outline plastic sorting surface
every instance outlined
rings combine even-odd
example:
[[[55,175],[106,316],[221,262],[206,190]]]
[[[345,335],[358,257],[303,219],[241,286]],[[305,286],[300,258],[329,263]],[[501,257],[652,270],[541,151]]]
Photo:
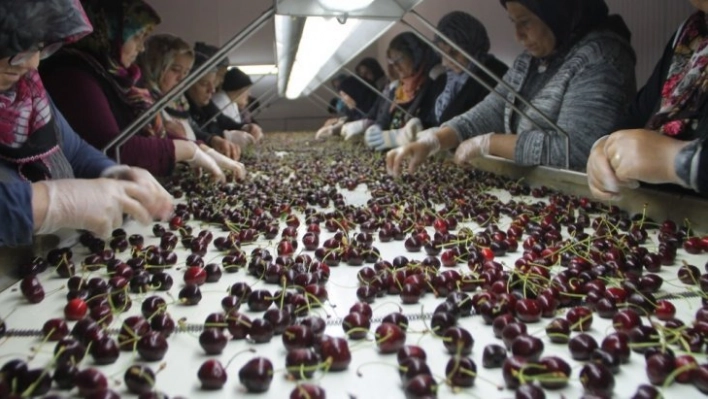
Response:
[[[271,360],[276,371],[269,391],[262,394],[250,394],[246,397],[271,398],[284,398],[296,387],[296,383],[285,377],[285,351],[279,335],[266,344],[254,344],[244,340],[230,341],[220,356],[207,356],[200,347],[198,337],[207,314],[221,311],[220,302],[233,282],[244,281],[251,284],[253,289],[266,289],[272,292],[280,288],[246,275],[244,269],[235,274],[223,273],[220,282],[201,285],[203,299],[196,307],[176,304],[177,293],[182,286],[183,263],[189,252],[177,244],[178,265],[168,271],[176,281],[168,296],[164,293],[131,294],[134,303],[127,313],[115,315],[110,331],[114,333],[126,317],[140,314],[141,300],[152,295],[162,296],[168,303],[167,311],[176,320],[183,319],[185,330],[168,337],[169,349],[161,362],[144,362],[136,352],[123,352],[114,365],[96,366],[88,354],[79,367],[96,367],[109,377],[110,387],[124,397],[129,395],[122,381],[123,372],[132,364],[147,364],[155,371],[164,365],[156,378],[156,389],[169,395],[193,398],[217,398],[246,394],[238,379],[238,369],[252,357],[260,355]],[[443,300],[427,293],[417,305],[401,305],[397,296],[379,298],[371,305],[374,310],[372,334],[382,317],[399,310],[408,316],[410,322],[406,343],[423,346],[427,353],[429,366],[440,385],[438,393],[439,398],[488,398],[513,397],[514,392],[505,388],[500,369],[484,369],[481,365],[482,350],[486,344],[502,344],[480,317],[473,316],[459,319],[458,325],[470,331],[475,341],[471,357],[477,365],[479,376],[474,387],[457,390],[444,385],[445,366],[450,358],[440,339],[427,332],[427,323],[433,310]],[[0,294],[0,316],[4,316],[9,332],[0,345],[0,357],[6,361],[15,358],[28,359],[31,355],[30,368],[50,367],[55,343],[44,343],[37,334],[46,320],[63,317],[67,282],[51,270],[39,276],[48,296],[39,304],[31,305],[20,295],[18,283]],[[311,382],[324,387],[328,398],[405,398],[394,355],[378,354],[373,338],[358,341],[349,340],[352,360],[348,371],[324,373],[318,370]],[[331,268],[331,279],[326,285],[330,300],[321,309],[312,309],[312,314],[319,315],[327,321],[326,335],[345,337],[340,321],[356,301],[357,273],[361,269],[343,264]],[[551,319],[544,319],[540,322],[528,325],[529,333],[542,339],[545,346],[543,356],[559,355],[570,363],[573,371],[568,386],[563,390],[545,392],[548,398],[577,398],[583,394],[578,376],[582,363],[571,360],[566,345],[551,344],[545,336],[544,327]],[[659,274],[666,280],[659,296],[674,295],[678,318],[692,321],[693,315],[701,306],[700,299],[676,278],[677,266],[663,268]],[[228,368],[228,381],[221,391],[202,391],[197,376],[198,367],[207,359],[220,359],[225,365],[235,354],[253,348],[255,353],[242,353],[235,358]],[[629,364],[624,365],[616,376],[615,398],[629,398],[639,384],[648,383],[642,355],[633,352]],[[403,246],[403,241],[382,243],[375,239],[374,244],[380,251],[383,259],[390,260],[399,255],[420,260],[425,257],[424,252],[408,253]],[[666,397],[695,397],[701,394],[691,385],[674,384],[663,392]],[[613,330],[610,321],[595,316],[590,332],[599,342]],[[131,222],[125,228],[128,234],[143,234],[146,246],[160,242],[151,232],[151,226],[140,226]],[[369,196],[365,186],[359,185],[355,191],[341,190],[349,204],[364,205]],[[680,249],[676,264],[684,260],[701,268],[706,260],[705,256],[687,254]],[[242,247],[248,254],[255,247],[266,247],[275,255],[277,240],[271,241],[262,240]],[[220,262],[223,255],[210,246],[204,263]],[[520,251],[497,259],[508,268],[521,255]],[[87,251],[77,246],[74,250],[74,259],[78,267]],[[253,320],[263,314],[249,311],[244,304],[240,311]],[[505,202],[511,198],[507,192],[493,191]],[[227,234],[216,227],[208,227],[216,237]],[[504,216],[498,225],[505,230],[511,220]],[[463,223],[459,227],[468,226],[475,231],[482,229],[474,223]],[[652,234],[649,249],[656,250],[656,236]],[[195,233],[206,227],[190,221]],[[333,235],[323,229],[319,242]],[[84,275],[106,277],[105,270]],[[298,243],[306,230],[300,225]],[[129,251],[118,255],[122,259],[129,259]],[[466,264],[456,266],[459,271],[466,270]],[[698,354],[697,361],[704,362],[706,357]],[[67,395],[77,395],[75,389]],[[515,197],[534,201],[538,199]]]

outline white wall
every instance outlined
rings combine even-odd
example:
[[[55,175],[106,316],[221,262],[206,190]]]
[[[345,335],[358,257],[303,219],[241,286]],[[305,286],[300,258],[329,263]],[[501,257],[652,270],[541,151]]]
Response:
[[[147,0],[162,16],[163,22],[156,31],[177,34],[189,42],[200,40],[221,46],[274,4],[268,0]],[[693,10],[688,0],[606,0],[612,12],[622,15],[633,33],[632,42],[638,57],[637,72],[638,86],[642,85],[650,74],[668,39],[678,26]],[[426,0],[415,10],[434,25],[446,13],[455,10],[462,10],[474,15],[486,25],[492,43],[492,52],[509,64],[522,49],[515,41],[512,28],[505,11],[497,0]],[[275,102],[258,117],[267,130],[294,131],[316,129],[327,116],[325,108],[315,99],[301,99],[293,101],[283,99]],[[233,64],[275,64],[274,26],[270,21],[255,35],[229,55]],[[408,27],[399,23],[376,43],[362,53],[353,63],[366,56],[376,56],[385,67],[385,50],[391,38]],[[275,77],[269,76],[258,82],[252,90],[257,97],[275,85]],[[425,30],[415,17],[409,16],[405,19],[431,37],[432,33]],[[327,90],[320,89],[316,92],[325,100],[333,97]]]

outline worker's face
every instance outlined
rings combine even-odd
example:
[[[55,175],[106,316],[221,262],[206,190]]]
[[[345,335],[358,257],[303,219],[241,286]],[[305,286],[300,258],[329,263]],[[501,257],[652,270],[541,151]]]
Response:
[[[519,2],[513,1],[508,1],[506,5],[508,15],[515,27],[516,38],[533,57],[540,58],[546,57],[552,54],[556,46],[556,39],[550,28],[535,14]]]
[[[698,9],[704,12],[708,12],[708,0],[690,0],[691,4]]]
[[[177,54],[172,63],[163,74],[159,83],[160,89],[162,93],[167,93],[188,75],[192,67],[194,59],[190,54]]]
[[[238,95],[235,101],[240,111],[244,109],[248,106],[248,102],[251,92],[250,88],[246,88]]]
[[[228,71],[228,66],[223,66],[218,68],[215,76],[214,87],[221,87],[222,84],[224,80],[225,75]]]
[[[123,67],[128,68],[134,63],[138,55],[145,50],[144,44],[152,29],[150,28],[145,28],[132,36],[125,42],[121,48],[121,63]]]
[[[216,72],[210,72],[205,75],[187,90],[187,93],[192,101],[199,106],[206,106],[210,101],[215,89]]]
[[[442,57],[442,65],[447,69],[459,74],[464,71],[457,64],[450,59],[451,58],[458,62],[459,64],[464,65],[470,64],[466,57],[457,51],[451,46],[444,42],[437,43],[438,47],[441,53],[443,53]]]
[[[18,65],[10,65],[10,61],[11,57],[0,59],[0,92],[9,90],[28,72],[38,67],[40,60],[40,51],[34,51],[32,55],[27,58],[23,57],[26,60]]]
[[[397,75],[399,79],[403,79],[411,77],[415,74],[414,65],[413,59],[404,53],[394,49],[390,49],[388,53],[388,62],[393,68]]]
[[[357,69],[356,71],[359,76],[365,80],[369,82],[374,82],[375,77],[373,72],[371,69],[364,65],[360,65]]]

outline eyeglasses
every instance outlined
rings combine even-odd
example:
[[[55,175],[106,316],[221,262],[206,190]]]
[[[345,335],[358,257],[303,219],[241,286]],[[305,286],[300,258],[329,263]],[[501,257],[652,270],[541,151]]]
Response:
[[[40,53],[40,60],[46,59],[53,54],[62,47],[63,43],[61,42],[57,42],[44,46],[40,46],[36,49],[28,51],[21,52],[16,54],[9,58],[8,63],[12,66],[20,66],[24,64],[28,61],[38,52]]]
[[[401,63],[405,58],[405,56],[403,55],[399,55],[399,56],[393,59],[389,58],[387,60],[388,64],[391,65],[396,65]]]

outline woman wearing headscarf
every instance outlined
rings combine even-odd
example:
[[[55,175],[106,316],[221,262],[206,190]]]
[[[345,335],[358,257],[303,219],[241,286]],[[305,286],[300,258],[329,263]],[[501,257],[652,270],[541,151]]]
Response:
[[[163,218],[169,217],[172,211],[172,198],[153,178],[149,173],[141,169],[119,166],[79,138],[56,108],[47,94],[36,68],[40,60],[49,56],[64,44],[72,43],[90,33],[92,28],[77,0],[25,0],[0,2],[0,221],[0,238],[1,256],[5,257],[5,248],[31,245],[35,235],[54,233],[62,229],[86,229],[105,237],[122,224],[124,212],[147,224],[156,216]]]
[[[145,51],[138,56],[137,62],[142,72],[142,83],[149,91],[153,100],[157,100],[172,89],[190,73],[194,60],[194,53],[189,44],[174,35],[166,34],[152,35],[145,43]],[[240,178],[245,177],[245,167],[240,163],[235,161],[240,157],[240,148],[232,143],[218,136],[200,131],[190,118],[188,110],[188,104],[182,94],[162,111],[161,116],[166,123],[172,123],[176,128],[177,134],[182,138],[194,141],[199,140],[199,148],[216,161],[220,168],[231,171]]]
[[[434,69],[439,63],[439,58],[433,49],[412,32],[404,32],[395,37],[391,42],[387,51],[388,61],[392,66],[398,77],[399,84],[395,90],[392,102],[381,103],[373,124],[365,131],[365,140],[368,146],[378,151],[397,147],[412,142],[418,132],[435,125],[434,117],[432,111],[436,96],[432,89],[433,83],[438,77]]]
[[[442,64],[447,70],[445,77],[438,80],[440,86],[435,91],[440,93],[436,99],[434,111],[436,127],[470,109],[485,98],[489,91],[456,64],[450,58],[465,67],[491,87],[495,87],[497,82],[436,34],[435,42],[440,50],[448,56],[442,56]],[[471,15],[460,11],[454,11],[444,16],[437,25],[438,32],[457,45],[466,53],[485,66],[498,78],[502,78],[508,69],[505,64],[489,53],[490,43],[486,29],[482,23]]]
[[[340,99],[346,105],[346,110],[343,117],[333,123],[329,120],[316,134],[316,139],[322,139],[339,133],[345,123],[352,123],[364,119],[372,109],[378,97],[376,93],[355,77],[351,76],[346,78],[340,83],[339,88]]]
[[[137,56],[143,49],[144,41],[155,25],[160,24],[160,18],[148,4],[141,0],[104,1],[100,0],[80,0],[95,31],[80,41],[59,51],[56,56],[42,64],[40,72],[47,88],[59,108],[81,137],[96,148],[103,148],[154,103],[148,90],[138,87],[137,83],[141,76],[140,68],[134,63]],[[174,140],[168,136],[168,126],[158,116],[124,144],[120,150],[121,161],[129,165],[139,166],[158,176],[169,175],[177,162],[185,161],[192,166],[205,168],[217,180],[223,180],[224,176],[214,160],[198,148],[195,143],[185,140]]]
[[[368,57],[361,60],[357,65],[355,69],[356,73],[370,84],[375,87],[380,91],[383,91],[387,83],[387,78],[385,73],[379,62],[375,59],[371,57]]]
[[[215,93],[212,98],[212,102],[220,109],[223,115],[242,125],[241,129],[236,132],[225,134],[234,142],[243,148],[251,144],[261,141],[263,138],[263,133],[261,128],[251,120],[246,121],[241,117],[242,112],[247,112],[248,101],[253,83],[250,76],[237,67],[232,67],[225,74],[220,90]]]
[[[635,54],[629,42],[629,31],[619,16],[608,16],[608,8],[604,0],[501,0],[515,28],[517,40],[526,48],[504,77],[504,81],[569,135],[570,147],[569,151],[570,169],[584,170],[593,143],[600,137],[610,132],[620,118],[635,93]],[[520,103],[513,92],[500,85],[495,90],[499,95],[491,94],[469,111],[451,120],[439,128],[423,134],[420,141],[387,155],[387,169],[390,174],[399,175],[403,160],[411,158],[407,169],[412,172],[430,155],[442,149],[457,148],[454,159],[459,163],[466,163],[477,157],[493,155],[513,160],[519,164],[528,166],[545,164],[565,167],[566,152],[564,135],[542,120],[537,113]],[[529,115],[530,120],[515,112],[502,98],[506,98]]]
[[[588,178],[591,190],[596,197],[607,200],[619,198],[621,187],[636,188],[639,182],[679,185],[698,192],[704,196],[708,195],[708,150],[704,149],[708,134],[708,25],[708,0],[692,0],[691,2],[698,10],[683,23],[666,46],[663,55],[645,86],[637,95],[626,116],[617,127],[621,130],[600,139],[595,143],[587,164]]]

